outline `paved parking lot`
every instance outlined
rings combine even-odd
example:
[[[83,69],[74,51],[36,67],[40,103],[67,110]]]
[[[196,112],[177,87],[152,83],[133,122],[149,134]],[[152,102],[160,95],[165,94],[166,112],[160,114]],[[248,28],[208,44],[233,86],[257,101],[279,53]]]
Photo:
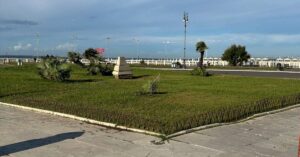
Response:
[[[298,146],[298,140],[300,133],[300,108],[298,108],[250,120],[246,122],[230,125],[218,127],[191,133],[171,139],[160,145],[151,144],[151,140],[160,140],[155,137],[136,133],[110,129],[104,127],[83,123],[78,121],[60,117],[28,111],[0,105],[0,156],[41,157],[67,157],[71,156],[86,157],[110,157],[114,156],[118,157],[122,156],[127,157],[168,157],[172,156],[179,157],[232,157],[236,156],[251,157],[255,156],[262,157],[276,156],[283,157],[290,157],[297,156]]]

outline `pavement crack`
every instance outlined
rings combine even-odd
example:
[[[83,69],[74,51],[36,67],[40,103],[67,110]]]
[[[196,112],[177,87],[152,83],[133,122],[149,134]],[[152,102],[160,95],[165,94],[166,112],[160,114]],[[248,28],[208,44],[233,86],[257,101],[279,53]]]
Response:
[[[108,135],[107,136],[107,137],[112,138],[112,139],[121,141],[126,142],[133,144],[135,144],[133,141],[119,138]]]
[[[216,149],[204,146],[196,144],[191,143],[178,140],[174,139],[170,139],[173,141],[181,143],[186,144],[197,147],[200,147],[206,149],[212,150],[218,152],[223,153],[225,152],[217,149]]]
[[[149,157],[151,154],[151,152],[147,153],[145,157]]]

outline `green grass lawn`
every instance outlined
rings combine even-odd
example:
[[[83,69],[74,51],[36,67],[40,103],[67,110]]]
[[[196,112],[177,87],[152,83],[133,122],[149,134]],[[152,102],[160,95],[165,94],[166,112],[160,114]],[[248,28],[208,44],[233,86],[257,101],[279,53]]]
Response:
[[[300,80],[291,79],[263,78],[217,75],[207,77],[191,76],[188,71],[170,71],[148,70],[140,68],[133,68],[133,72],[136,77],[130,80],[116,80],[110,76],[87,76],[85,71],[73,65],[71,81],[65,83],[48,81],[42,79],[38,76],[34,65],[27,65],[22,67],[8,66],[0,66],[0,101],[67,113],[94,119],[147,130],[166,134],[170,134],[181,130],[217,122],[225,122],[237,120],[251,115],[255,113],[271,110],[298,103],[300,102]],[[136,94],[147,81],[154,78],[160,73],[160,80],[159,89],[160,93],[152,96],[148,95],[143,96]]]

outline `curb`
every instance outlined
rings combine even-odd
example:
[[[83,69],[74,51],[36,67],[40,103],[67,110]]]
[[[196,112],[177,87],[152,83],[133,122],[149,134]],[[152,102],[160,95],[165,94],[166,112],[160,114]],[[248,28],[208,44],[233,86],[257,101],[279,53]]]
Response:
[[[94,124],[111,128],[120,129],[122,130],[135,132],[149,135],[161,137],[161,136],[165,136],[164,134],[148,131],[140,129],[132,128],[127,127],[118,125],[113,123],[104,122],[91,119],[87,118],[85,118],[69,114],[68,114],[57,112],[41,109],[40,109],[29,107],[18,105],[6,103],[0,102],[0,105],[3,105],[16,108],[33,111],[37,112],[42,113],[68,118],[85,122],[92,124]]]
[[[243,122],[256,118],[264,116],[281,112],[289,110],[300,107],[300,104],[293,105],[283,108],[271,111],[255,114],[251,116],[244,119],[242,119],[238,121],[226,123],[215,123],[202,126],[189,129],[180,131],[173,134],[167,135],[149,131],[143,130],[142,129],[130,128],[124,126],[120,126],[116,124],[112,123],[103,122],[91,119],[81,117],[69,114],[40,109],[29,107],[18,105],[0,102],[0,105],[3,105],[16,108],[27,110],[54,115],[81,121],[89,123],[107,127],[112,128],[135,132],[159,137],[163,138],[159,141],[151,141],[155,144],[160,144],[164,141],[172,138],[190,133],[197,131],[203,130],[216,127],[234,124]]]
[[[297,105],[293,105],[289,106],[279,109],[256,114],[253,115],[244,119],[239,120],[234,122],[224,123],[216,123],[202,126],[185,130],[172,134],[166,136],[166,139],[169,139],[186,134],[193,132],[198,131],[215,127],[223,126],[228,125],[244,122],[252,119],[264,116],[281,112],[289,110],[300,107],[300,104],[295,104]]]

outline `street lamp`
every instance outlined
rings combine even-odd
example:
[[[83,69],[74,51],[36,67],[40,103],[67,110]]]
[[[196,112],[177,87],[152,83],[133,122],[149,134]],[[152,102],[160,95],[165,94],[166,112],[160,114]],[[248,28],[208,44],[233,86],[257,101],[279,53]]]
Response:
[[[136,49],[137,59],[139,59],[139,44],[140,40],[136,38],[133,38],[134,42],[135,40],[136,45]]]
[[[109,47],[108,49],[109,45],[109,41],[111,38],[112,37],[108,37],[104,38],[106,39],[106,54],[107,54]],[[108,59],[108,56],[107,57]]]
[[[40,36],[39,32],[37,32],[36,35],[36,62],[38,62],[39,50]]]
[[[168,47],[166,47],[170,44],[174,44],[177,42],[167,41],[169,40],[161,42],[164,44],[164,50],[165,56],[168,52],[166,51],[168,51]]]
[[[189,20],[188,17],[188,13],[186,12],[185,11],[183,16],[184,28],[184,48],[183,63],[183,67],[186,68],[186,61],[185,63],[186,57],[186,30],[187,24]]]
[[[77,45],[75,44],[77,44],[77,40],[78,38],[76,34],[74,33],[72,36],[72,42],[71,43],[72,45],[71,48],[74,49],[70,51],[74,51],[75,53]]]

